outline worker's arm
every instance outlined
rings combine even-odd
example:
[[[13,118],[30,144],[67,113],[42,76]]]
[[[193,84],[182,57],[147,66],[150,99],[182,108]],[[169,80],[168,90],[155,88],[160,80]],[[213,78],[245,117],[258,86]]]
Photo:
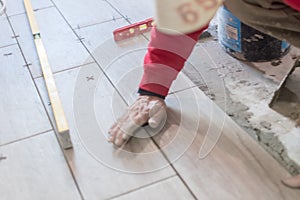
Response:
[[[139,88],[140,97],[136,101],[122,117],[113,125],[109,131],[109,141],[117,145],[121,145],[142,125],[147,123],[152,127],[156,127],[166,119],[166,106],[164,100],[173,81],[174,81],[184,65],[198,39],[199,36],[214,15],[218,8],[222,4],[222,0],[187,0],[183,1],[179,0],[156,0],[156,19],[157,29],[155,26],[151,33],[151,39],[149,44],[147,53],[144,60],[144,73]]]
[[[139,94],[149,94],[149,92],[153,93],[160,97],[164,98],[168,93],[170,87],[172,83],[176,78],[179,72],[180,72],[191,53],[200,35],[207,27],[205,27],[199,30],[189,34],[170,35],[159,31],[154,27],[151,33],[151,38],[150,42],[148,46],[148,51],[144,59],[144,72],[139,88]]]
[[[144,73],[141,81],[139,90],[140,96],[123,116],[110,128],[108,141],[113,143],[119,146],[129,139],[136,130],[143,125],[148,123],[150,127],[155,128],[165,121],[167,117],[166,106],[164,99],[167,95],[170,87],[172,83],[176,78],[178,74],[183,67],[187,59],[191,53],[197,41],[199,36],[205,28],[189,34],[176,35],[163,33],[154,28],[151,33],[151,39],[148,47],[148,51],[144,59]]]

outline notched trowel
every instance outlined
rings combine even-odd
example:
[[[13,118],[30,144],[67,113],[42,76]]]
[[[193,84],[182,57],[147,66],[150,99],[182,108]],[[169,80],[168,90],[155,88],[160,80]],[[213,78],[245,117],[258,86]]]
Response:
[[[273,95],[273,96],[269,104],[269,107],[272,108],[273,108],[279,97],[282,92],[283,91],[287,81],[292,73],[294,72],[297,67],[300,67],[300,57],[298,57],[295,62],[293,66],[285,76],[281,83],[279,85],[277,89]]]

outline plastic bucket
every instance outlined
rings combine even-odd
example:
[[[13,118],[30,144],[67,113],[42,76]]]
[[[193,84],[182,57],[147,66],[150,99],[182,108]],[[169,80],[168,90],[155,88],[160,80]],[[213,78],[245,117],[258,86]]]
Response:
[[[236,58],[240,60],[253,62],[268,61],[280,58],[288,52],[290,46],[287,42],[279,40],[273,37],[263,33],[255,29],[250,27],[243,23],[236,17],[225,7],[223,6],[219,11],[218,36],[220,44],[224,47],[227,53]]]

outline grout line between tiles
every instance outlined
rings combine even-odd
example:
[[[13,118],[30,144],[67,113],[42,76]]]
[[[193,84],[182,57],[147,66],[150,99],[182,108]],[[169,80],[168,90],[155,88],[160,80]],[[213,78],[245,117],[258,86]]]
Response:
[[[244,141],[240,135],[241,134],[238,134],[235,130],[234,133],[238,139],[245,148],[246,150],[253,158],[265,173],[267,177],[271,180],[272,179],[269,173],[268,169],[266,169],[266,168],[257,157],[255,154]],[[276,188],[278,189],[280,196],[281,194],[282,199],[285,199],[283,193],[283,191],[282,191],[280,186],[278,185],[281,183],[276,183],[278,182],[274,183]],[[234,122],[235,126],[237,126],[237,128],[241,128],[241,127]],[[231,119],[227,114],[226,115],[227,119]],[[249,134],[248,136],[250,137]]]
[[[167,161],[172,169],[173,169],[180,180],[184,185],[189,192],[193,197],[194,199],[198,199],[195,194],[194,194],[192,190],[184,179],[177,170],[173,164],[169,159],[168,157],[158,144],[152,136],[151,139],[157,148],[159,149],[163,156]],[[150,134],[145,128],[145,132],[146,131],[149,136]]]
[[[104,70],[91,53],[87,47],[84,43],[84,42],[80,40],[80,41],[84,47],[88,52],[97,65],[99,67],[103,74],[107,79],[112,86],[113,86],[115,90],[118,94],[122,100],[127,106],[128,104],[125,99],[121,94],[119,90],[117,88]],[[156,143],[153,138],[151,138],[154,143],[157,147],[160,152],[161,152],[163,156],[170,165],[176,174],[180,179],[186,187],[193,197],[193,198],[197,199],[196,197],[191,190],[187,185],[185,181],[179,175],[179,174],[166,156]],[[56,5],[54,1],[52,0],[51,1],[54,5],[58,11],[64,19],[65,21],[73,31],[76,36],[79,40],[80,37],[79,36],[73,28]],[[126,20],[130,23],[130,22],[127,18]],[[75,175],[74,178],[76,181]]]
[[[13,17],[25,14],[27,13],[25,11],[21,13],[11,14],[13,15],[7,15],[7,11],[6,14],[7,18]],[[53,4],[52,6],[48,6],[35,9],[33,10],[35,11],[33,12],[38,11],[50,8],[54,7]]]
[[[107,0],[102,0],[104,1],[108,4],[118,13],[130,24],[132,24],[132,23],[126,15],[124,15],[115,7]]]
[[[119,17],[115,18],[113,16],[113,19],[106,20],[99,22],[94,23],[86,25],[81,25],[81,26],[79,25],[75,27],[72,28],[75,30],[80,30],[82,28],[86,28],[88,27],[97,25],[106,23],[114,21],[123,19],[123,17]]]
[[[30,66],[27,64],[29,64],[26,59],[24,53],[18,40],[18,38],[15,38],[21,54],[25,63],[25,65],[26,65],[32,80],[36,90],[40,99],[46,114],[51,126],[53,130],[55,130],[51,120],[50,116],[47,111],[46,106],[43,101],[42,96],[39,91],[37,85],[34,80],[33,76],[28,66]],[[15,31],[9,18],[8,17],[8,21],[10,26],[12,30],[14,35],[16,35]]]
[[[197,198],[190,188],[189,188],[187,183],[185,181],[180,175],[176,169],[170,161],[166,155],[161,149],[159,145],[155,142],[155,141],[151,136],[151,140],[153,141],[155,145],[162,154],[163,156],[170,165],[171,167],[182,182],[193,197],[194,199],[198,199]],[[120,92],[111,80],[107,74],[91,53],[87,47],[84,43],[84,42],[80,40],[80,41],[84,47],[88,52],[100,69],[105,77],[107,78],[110,83],[114,88],[125,104],[128,105],[128,104],[125,99],[121,94]],[[62,13],[58,8],[53,0],[51,0],[51,1],[61,15],[77,37],[80,38],[79,36],[67,20]],[[123,15],[114,7],[108,2],[105,0],[109,5],[113,8],[122,16],[126,19],[127,22],[131,24],[129,20]],[[147,40],[148,40],[146,36],[144,35],[143,35],[146,39]],[[147,133],[149,134],[148,131]]]
[[[132,24],[132,23],[127,16],[122,14],[120,10],[113,5],[108,1],[106,0],[102,0],[104,1],[118,13],[130,24]]]
[[[105,1],[107,3],[118,13],[130,24],[132,24],[132,23],[129,19],[131,18],[129,18],[125,15],[124,15],[114,6],[107,0],[102,0]],[[145,34],[141,34],[148,42],[149,40]]]
[[[85,63],[81,65],[76,65],[76,66],[65,69],[60,70],[55,72],[53,72],[53,75],[59,74],[63,72],[64,72],[78,68],[83,67],[87,65],[89,65],[95,63],[94,61],[90,61],[92,62]],[[32,78],[35,80],[40,78],[44,78],[43,77],[42,75],[38,75],[38,76]]]
[[[32,80],[37,93],[40,99],[41,103],[43,107],[51,127],[54,132],[56,137],[57,141],[62,152],[66,163],[69,169],[69,171],[72,177],[77,190],[82,200],[84,199],[83,195],[80,189],[74,173],[72,170],[72,169],[65,153],[63,152],[65,152],[61,145],[59,141],[58,134],[55,129],[49,113],[48,112],[46,108],[46,106],[42,98],[42,96],[35,81],[34,80],[33,75],[28,66],[29,63],[27,61],[20,45],[18,38],[16,38],[17,44],[21,53],[21,54],[29,72],[30,76]],[[14,35],[16,35],[15,31],[10,20],[6,14],[10,26],[12,30]]]
[[[178,90],[168,93],[168,96],[171,95],[185,91],[190,89],[197,88],[199,87],[196,85],[188,87]]]
[[[47,133],[51,132],[52,131],[54,130],[52,129],[51,129],[38,133],[25,137],[15,140],[2,144],[0,144],[0,148],[1,147],[15,143],[21,142],[22,141],[27,140],[34,137]]]
[[[0,49],[3,48],[9,47],[12,46],[17,45],[17,41],[16,43],[8,44],[10,45],[1,46]]]
[[[128,105],[126,101],[114,84],[109,77],[105,71],[98,62],[87,47],[82,40],[79,40],[80,42],[86,50],[97,65],[105,77],[114,88],[118,94],[121,98],[123,102],[127,105]],[[54,5],[65,21],[72,30],[74,34],[75,34],[78,39],[80,39],[80,37],[72,27],[70,24],[59,9],[58,8],[53,0],[50,1],[54,4]]]
[[[117,195],[109,198],[105,200],[112,200],[119,197],[132,193],[138,191],[142,189],[144,189],[153,185],[155,185],[170,179],[176,177],[177,177],[176,173],[175,175],[170,175],[172,176],[166,177],[164,178],[153,182],[142,186],[136,188],[123,193]]]
[[[170,167],[174,170],[176,174],[188,190],[195,200],[196,199],[198,198],[196,196],[185,181],[181,176],[174,166],[170,161],[167,156],[160,147],[155,140],[151,137],[151,139],[157,148],[159,149],[163,156],[167,161],[170,165]],[[108,4],[120,14],[128,23],[132,24],[128,18],[129,17],[124,16],[119,10],[112,5],[109,1],[105,0]],[[149,41],[145,34],[142,34],[144,38],[148,41]],[[119,93],[122,98],[123,98],[124,102],[128,105],[124,98],[122,97],[120,93]],[[150,133],[148,133],[146,129],[145,130],[150,137]],[[112,84],[116,90],[118,89]],[[197,86],[192,86],[195,87]],[[176,93],[175,91],[174,93]]]

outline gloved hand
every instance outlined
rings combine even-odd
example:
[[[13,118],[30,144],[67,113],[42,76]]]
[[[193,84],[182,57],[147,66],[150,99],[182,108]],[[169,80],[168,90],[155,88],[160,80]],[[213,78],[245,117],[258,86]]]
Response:
[[[131,105],[126,113],[112,125],[108,132],[110,136],[108,137],[108,141],[115,144],[115,145],[120,146],[126,142],[133,134],[137,129],[144,125],[148,123],[151,128],[156,128],[167,118],[166,105],[163,99],[153,96],[142,95],[138,97],[136,101]]]
[[[300,175],[298,175],[296,176],[282,180],[283,184],[289,187],[294,188],[300,188]]]

